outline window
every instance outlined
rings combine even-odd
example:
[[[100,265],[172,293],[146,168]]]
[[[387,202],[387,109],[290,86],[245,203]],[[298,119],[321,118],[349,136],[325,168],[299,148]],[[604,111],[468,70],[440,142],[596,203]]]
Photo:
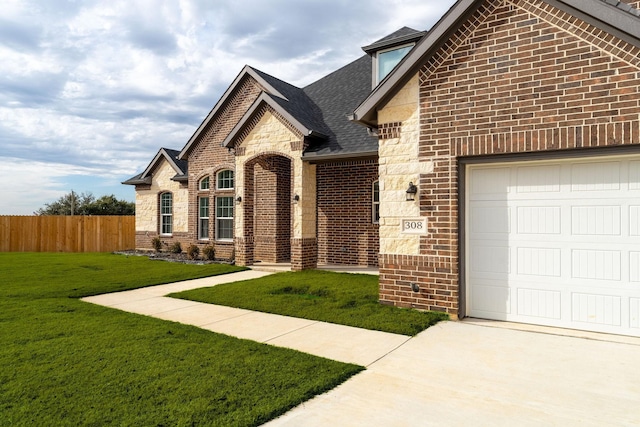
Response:
[[[217,189],[234,189],[234,172],[231,170],[222,170],[217,175]]]
[[[163,235],[172,235],[172,193],[162,193],[160,201],[161,226],[160,233]]]
[[[199,214],[198,225],[198,239],[203,240],[209,240],[209,197],[200,197],[198,200],[198,210]]]
[[[372,222],[378,225],[380,217],[380,209],[379,186],[379,181],[374,181],[372,188]]]
[[[233,197],[216,197],[216,240],[233,240],[233,219],[234,201]]]
[[[204,190],[209,190],[210,186],[210,182],[209,177],[206,177],[199,181],[199,190],[203,191]]]
[[[391,49],[381,51],[376,54],[377,58],[376,65],[376,84],[382,81],[395,67],[406,55],[412,48],[414,44],[391,48]]]

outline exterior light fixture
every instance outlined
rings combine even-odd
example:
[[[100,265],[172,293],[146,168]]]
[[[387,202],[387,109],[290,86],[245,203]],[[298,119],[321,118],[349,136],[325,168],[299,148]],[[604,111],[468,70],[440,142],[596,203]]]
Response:
[[[298,203],[299,199],[300,201],[300,196],[297,194],[295,194],[293,198],[293,203],[295,203],[293,204]]]
[[[239,204],[242,202],[242,197],[240,196],[239,195],[236,199],[236,203]]]
[[[410,182],[407,190],[406,191],[406,201],[413,201],[415,200],[418,189],[413,183],[414,182]]]

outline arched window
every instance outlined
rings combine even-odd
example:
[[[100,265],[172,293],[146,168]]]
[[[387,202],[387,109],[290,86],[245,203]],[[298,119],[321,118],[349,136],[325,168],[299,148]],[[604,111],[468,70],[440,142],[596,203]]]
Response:
[[[372,185],[372,221],[375,225],[379,223],[380,215],[380,206],[379,185],[379,181],[375,181]]]
[[[172,193],[162,193],[160,197],[160,234],[165,235],[172,235],[172,216],[173,206]]]
[[[231,170],[223,170],[217,173],[217,184],[216,189],[220,190],[234,189],[234,172]]]
[[[210,178],[207,176],[199,181],[199,185],[198,187],[200,191],[209,190],[210,186]]]

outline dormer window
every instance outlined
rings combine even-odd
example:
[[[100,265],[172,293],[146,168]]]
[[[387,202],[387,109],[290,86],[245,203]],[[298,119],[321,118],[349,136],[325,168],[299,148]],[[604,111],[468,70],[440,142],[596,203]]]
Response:
[[[361,48],[372,57],[372,87],[376,87],[381,81],[385,79],[419,41],[426,33],[406,27],[404,27],[372,44]]]
[[[404,45],[398,46],[376,52],[375,71],[375,85],[379,84],[396,66],[408,53],[414,45],[413,43]]]

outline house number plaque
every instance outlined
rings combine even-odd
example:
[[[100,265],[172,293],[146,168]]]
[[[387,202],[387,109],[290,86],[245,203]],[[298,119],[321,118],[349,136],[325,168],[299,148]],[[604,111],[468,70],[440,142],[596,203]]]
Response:
[[[402,229],[402,233],[407,234],[427,234],[427,222],[426,218],[419,218],[417,219],[402,219],[401,224]]]

